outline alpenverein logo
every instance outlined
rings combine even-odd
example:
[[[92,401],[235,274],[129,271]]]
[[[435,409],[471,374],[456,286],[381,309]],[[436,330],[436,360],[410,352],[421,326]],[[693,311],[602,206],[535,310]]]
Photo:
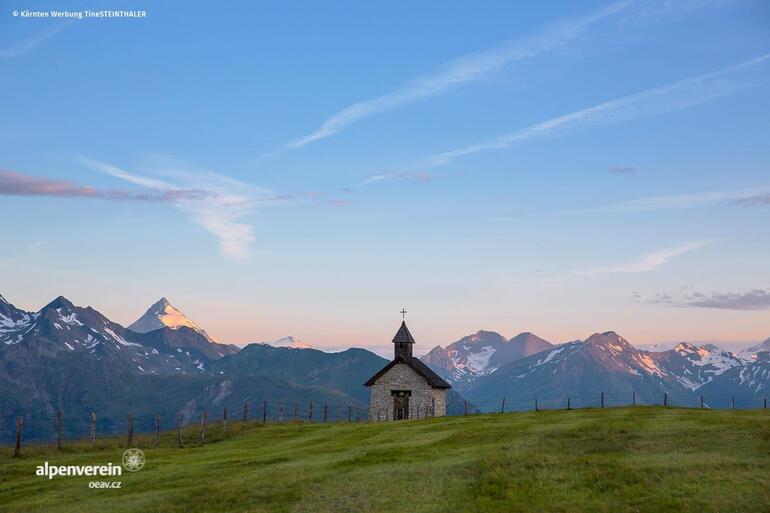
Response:
[[[123,453],[122,460],[122,465],[127,471],[136,472],[142,469],[145,464],[145,456],[142,450],[135,448],[130,448]]]
[[[119,466],[109,463],[105,465],[51,465],[45,460],[44,464],[37,467],[36,472],[36,476],[48,477],[49,480],[55,477],[90,476],[108,477],[121,476],[123,469]]]

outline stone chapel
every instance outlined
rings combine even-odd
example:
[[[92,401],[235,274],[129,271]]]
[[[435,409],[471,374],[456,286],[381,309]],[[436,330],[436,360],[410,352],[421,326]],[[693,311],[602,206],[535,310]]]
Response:
[[[444,416],[446,412],[446,391],[452,387],[420,360],[412,355],[415,341],[403,320],[401,325],[392,341],[394,345],[394,359],[368,380],[364,385],[371,390],[369,413],[370,421],[398,420],[436,416]]]

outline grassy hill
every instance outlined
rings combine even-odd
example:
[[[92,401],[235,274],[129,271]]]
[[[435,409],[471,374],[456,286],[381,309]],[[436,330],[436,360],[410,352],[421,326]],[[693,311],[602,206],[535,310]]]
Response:
[[[139,437],[133,445],[144,448],[148,460],[144,469],[135,473],[123,472],[121,489],[89,489],[88,481],[107,478],[65,477],[50,479],[35,476],[35,467],[47,460],[52,465],[70,465],[120,463],[124,439],[103,440],[95,450],[76,444],[59,451],[38,447],[26,447],[22,458],[14,461],[7,446],[0,453],[0,512],[38,511],[185,512],[221,511],[254,512],[423,512],[604,511],[608,512],[665,511],[725,512],[770,511],[770,411],[693,410],[649,407],[481,415],[375,424],[328,424],[240,425],[232,422],[227,436],[218,425],[207,430],[207,445],[198,447],[194,430],[184,432],[186,448],[176,449],[176,433],[165,433],[158,448],[152,447],[150,437]]]

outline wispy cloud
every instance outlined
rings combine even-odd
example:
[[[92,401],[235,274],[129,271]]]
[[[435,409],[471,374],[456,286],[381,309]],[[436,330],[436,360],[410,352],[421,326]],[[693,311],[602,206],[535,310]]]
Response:
[[[672,209],[684,209],[723,204],[757,205],[770,204],[770,186],[716,191],[704,191],[691,193],[668,195],[651,196],[625,201],[612,203],[570,212],[571,213],[606,213],[643,212]]]
[[[639,3],[633,14],[635,19],[654,18],[658,18],[675,19],[691,15],[693,11],[704,9],[719,9],[736,3],[736,0],[647,0]]]
[[[368,186],[379,182],[395,180],[407,180],[417,182],[428,182],[432,180],[432,174],[426,171],[416,171],[412,172],[403,172],[383,173],[372,176],[353,186],[345,189],[346,190]]]
[[[731,94],[744,86],[731,81],[720,80],[727,76],[768,61],[770,53],[760,56],[712,73],[708,73],[605,102],[580,110],[553,118],[517,131],[506,133],[488,141],[436,154],[418,163],[415,168],[424,169],[446,165],[458,158],[485,151],[509,148],[514,143],[548,135],[554,132],[588,123],[601,124],[631,120],[647,116],[680,110]]]
[[[74,20],[67,21],[54,25],[45,30],[36,33],[28,38],[15,43],[9,47],[0,48],[0,57],[5,59],[17,57],[24,55],[32,51],[57,35],[63,30],[72,24]]]
[[[284,201],[292,197],[288,195],[277,194],[267,189],[255,187],[223,175],[205,170],[189,169],[179,166],[154,169],[152,173],[163,175],[163,179],[136,174],[113,165],[89,159],[80,159],[83,163],[92,169],[146,188],[162,192],[166,194],[184,190],[198,190],[206,193],[198,197],[181,197],[174,200],[174,204],[194,222],[217,237],[222,254],[229,257],[240,259],[248,257],[255,238],[252,226],[246,222],[247,218],[255,214],[260,206]]]
[[[0,195],[27,196],[47,196],[67,198],[80,198],[122,201],[174,202],[184,199],[199,199],[204,197],[207,193],[201,190],[159,190],[147,193],[122,189],[101,189],[65,180],[54,180],[6,170],[0,170]]]
[[[750,196],[737,198],[734,199],[734,203],[746,206],[770,206],[770,188],[768,188],[768,192],[766,192]]]
[[[685,295],[681,297],[676,297],[666,294],[657,294],[646,301],[650,303],[661,304],[677,307],[695,307],[734,310],[759,310],[770,309],[770,290],[758,289],[754,289],[746,292],[712,293],[708,294],[698,293],[693,293]]]
[[[531,35],[501,45],[495,48],[463,56],[443,64],[432,73],[418,78],[393,91],[377,97],[355,103],[341,110],[326,120],[318,129],[311,133],[286,144],[284,149],[297,148],[334,135],[350,125],[364,118],[409,104],[425,98],[439,95],[462,85],[482,78],[513,62],[529,59],[564,46],[576,38],[592,25],[620,12],[633,4],[633,0],[624,0],[610,5],[584,16],[564,20],[554,23]]]
[[[413,173],[420,172],[447,165],[459,158],[481,152],[508,148],[514,144],[585,124],[604,124],[630,120],[687,108],[734,93],[745,86],[726,78],[735,73],[770,61],[770,52],[757,57],[715,72],[701,75],[605,102],[594,106],[556,117],[516,131],[504,134],[488,141],[436,154],[406,167]],[[631,201],[599,208],[643,209],[672,208],[679,205],[684,207],[740,198],[730,196],[736,194],[741,195],[744,191],[716,191],[689,195],[662,196]],[[362,183],[368,184],[387,179],[395,179],[409,175],[410,171],[401,171],[374,175]],[[615,167],[609,172],[631,172],[631,168],[625,167],[620,171]]]
[[[674,258],[684,254],[703,247],[707,245],[708,241],[698,241],[694,242],[687,242],[642,255],[630,261],[616,265],[574,272],[575,275],[590,277],[596,277],[607,274],[624,273],[642,273],[656,270]]]

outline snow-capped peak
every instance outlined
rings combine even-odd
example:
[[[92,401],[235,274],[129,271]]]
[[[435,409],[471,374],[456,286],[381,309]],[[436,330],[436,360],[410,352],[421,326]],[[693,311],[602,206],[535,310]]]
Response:
[[[745,349],[740,352],[741,356],[747,359],[753,360],[757,359],[758,353],[762,352],[766,352],[770,351],[770,337],[762,342],[756,345],[749,347]]]
[[[149,308],[140,318],[128,327],[130,330],[141,333],[145,333],[166,327],[173,329],[184,327],[190,328],[204,335],[211,340],[205,332],[189,319],[179,310],[170,304],[167,299],[163,297]]]
[[[619,354],[625,351],[629,351],[635,349],[628,341],[613,331],[607,331],[609,332],[595,333],[586,339],[585,343],[590,346],[594,346],[606,348],[615,354]]]
[[[708,355],[711,351],[705,346],[697,346],[693,344],[685,342],[681,342],[674,347],[674,351],[683,356],[692,355],[697,355],[702,357]]]
[[[22,338],[21,332],[29,327],[31,324],[39,315],[18,309],[6,300],[0,295],[0,342],[7,344],[18,343]]]
[[[288,336],[266,344],[274,347],[283,348],[306,349],[314,349],[314,347],[292,336]]]
[[[745,362],[742,358],[733,353],[724,350],[712,344],[699,345],[683,342],[675,346],[669,353],[679,355],[686,363],[676,363],[683,360],[668,360],[668,364],[672,367],[672,374],[683,386],[693,390],[711,381],[716,377],[733,368],[742,366]]]
[[[740,364],[741,358],[733,353],[722,349],[712,344],[696,345],[689,343],[683,342],[678,344],[673,350],[681,356],[685,357],[695,362],[699,365],[712,365],[723,370]]]

